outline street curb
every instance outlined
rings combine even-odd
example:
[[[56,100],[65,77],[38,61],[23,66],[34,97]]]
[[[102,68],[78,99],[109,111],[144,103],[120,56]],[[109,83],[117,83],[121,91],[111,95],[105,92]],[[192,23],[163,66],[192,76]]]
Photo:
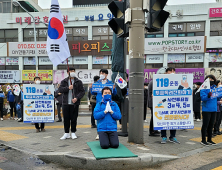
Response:
[[[4,143],[0,143],[20,152],[22,152],[31,155],[36,156],[42,160],[42,161],[47,162],[53,163],[65,166],[66,167],[71,167],[74,169],[95,170],[93,169],[103,170],[124,169],[135,169],[146,168],[153,165],[164,162],[174,160],[180,158],[177,156],[166,155],[156,154],[139,154],[138,157],[126,158],[118,158],[102,159],[98,160],[97,161],[95,157],[90,157],[87,155],[74,155],[69,152],[41,152],[33,150],[28,150],[24,148],[19,148],[8,145]]]
[[[61,153],[57,152],[58,153],[44,153],[42,154],[40,153],[36,155],[42,160],[47,162],[47,161],[51,162],[58,163],[65,166],[71,167],[75,169],[93,170],[95,169],[100,170],[127,169],[134,169],[147,168],[147,167],[155,164],[164,162],[177,159],[180,157],[167,155],[153,154],[141,154],[137,156],[139,157],[125,158],[118,158],[102,159],[98,160],[97,161],[95,157],[89,157],[86,155],[73,155],[65,153]]]

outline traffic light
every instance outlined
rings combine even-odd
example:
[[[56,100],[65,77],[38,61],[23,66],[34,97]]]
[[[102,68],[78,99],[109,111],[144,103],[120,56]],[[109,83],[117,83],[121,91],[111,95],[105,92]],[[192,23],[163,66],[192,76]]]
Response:
[[[108,23],[111,28],[117,36],[118,37],[128,37],[129,35],[129,29],[127,25],[125,23],[125,16],[126,4],[126,0],[122,1],[112,1],[108,6],[109,9],[115,18],[112,18]]]
[[[148,8],[149,6],[147,18],[148,20],[146,29],[148,29],[148,32],[155,32],[160,31],[164,24],[168,18],[169,16],[169,12],[163,10],[168,0],[149,0]]]

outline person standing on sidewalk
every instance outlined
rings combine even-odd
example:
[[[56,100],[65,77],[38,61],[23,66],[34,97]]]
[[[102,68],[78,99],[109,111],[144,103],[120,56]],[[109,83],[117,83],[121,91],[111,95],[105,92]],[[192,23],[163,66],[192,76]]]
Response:
[[[0,89],[0,107],[1,117],[1,121],[3,121],[3,106],[5,95],[1,88]]]
[[[92,110],[91,119],[91,128],[97,128],[96,124],[95,123],[94,115],[93,115],[96,104],[96,97],[97,93],[96,92],[93,96],[91,93],[92,89],[91,85],[89,89],[88,95],[90,102]],[[94,83],[95,83],[101,78],[99,76],[94,76]]]
[[[62,102],[62,93],[58,92],[60,91],[57,89],[55,93],[56,104],[57,106],[58,120],[57,122],[62,122],[61,114]],[[59,88],[60,84],[58,84],[58,89]]]
[[[63,111],[64,127],[65,132],[63,136],[59,139],[64,140],[70,137],[70,132],[69,134],[70,128],[70,122],[71,124],[71,136],[72,139],[76,139],[77,137],[75,133],[76,131],[77,122],[79,107],[81,98],[85,95],[85,89],[84,89],[82,81],[78,79],[75,72],[75,68],[71,67],[67,70],[67,74],[70,76],[62,80],[60,87],[58,89],[60,93],[63,93],[63,104],[62,102],[63,107]]]
[[[217,109],[217,98],[212,98],[211,99],[212,95],[211,89],[215,89],[216,87],[216,80],[215,76],[211,75],[207,75],[209,76],[206,76],[205,80],[209,78],[210,82],[210,89],[203,89],[200,91],[200,95],[202,102],[202,117],[203,121],[201,130],[202,138],[201,144],[205,146],[214,145],[216,145],[217,144],[212,141],[212,132],[215,120]],[[206,140],[206,136],[208,137],[207,142]]]
[[[45,132],[45,123],[41,123],[41,127],[40,128],[39,123],[35,123],[36,133],[40,132],[41,129],[41,132]],[[34,84],[39,85],[41,82],[41,78],[39,77],[35,77],[34,80]]]
[[[147,112],[147,108],[148,96],[148,83],[144,83],[144,122],[147,123],[146,116]]]
[[[197,122],[201,121],[200,118],[201,120],[200,111],[200,107],[201,103],[200,92],[197,92],[200,87],[202,84],[201,82],[196,82],[195,85],[196,87],[193,92],[193,110],[195,117],[194,121],[195,119]]]
[[[15,97],[12,92],[12,89],[8,91],[7,98],[7,103],[9,103],[10,107],[10,119],[13,119],[13,111],[16,112],[15,105]]]
[[[169,141],[175,143],[180,144],[180,143],[176,138],[176,130],[170,130],[170,134]],[[164,144],[166,144],[167,138],[166,130],[161,130],[161,135],[162,139],[161,143]],[[175,68],[170,67],[166,69],[166,74],[175,74]],[[181,86],[180,86],[179,90],[181,87],[182,89],[185,87]]]
[[[97,103],[97,104],[94,110],[94,116],[98,123],[97,130],[99,135],[100,145],[102,149],[108,149],[109,147],[113,148],[117,148],[119,147],[119,143],[117,131],[117,123],[116,121],[121,119],[121,114],[120,110],[118,106],[115,102],[112,101],[112,90],[108,87],[104,87],[102,90],[102,98],[101,102]]]

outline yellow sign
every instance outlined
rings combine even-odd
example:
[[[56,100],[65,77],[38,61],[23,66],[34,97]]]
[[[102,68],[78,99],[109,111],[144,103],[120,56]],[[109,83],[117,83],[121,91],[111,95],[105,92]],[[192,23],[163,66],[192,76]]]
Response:
[[[38,77],[42,78],[41,79],[41,81],[52,81],[53,79],[53,70],[38,70]],[[34,81],[34,77],[36,77],[36,70],[23,70],[22,73],[22,80],[25,81]]]

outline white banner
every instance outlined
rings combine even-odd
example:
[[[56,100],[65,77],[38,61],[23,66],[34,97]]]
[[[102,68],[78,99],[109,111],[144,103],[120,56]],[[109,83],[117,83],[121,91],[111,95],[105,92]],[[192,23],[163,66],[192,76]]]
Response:
[[[23,56],[29,56],[27,57],[35,56],[35,42],[9,42],[8,45],[8,56],[11,57],[16,56],[14,57]],[[39,40],[37,43],[37,55],[40,56],[49,56],[47,55],[46,46],[46,41],[40,42]]]
[[[94,69],[90,70],[76,70],[76,74],[78,79],[80,79],[83,83],[84,84],[89,84],[94,83],[94,79],[93,81],[94,76],[99,76],[99,71],[101,70],[97,69]],[[64,79],[68,76],[67,74],[67,70],[54,70],[53,77],[53,82],[54,84],[61,83],[62,80]],[[111,74],[112,74],[111,70],[108,70],[109,74],[108,75],[108,79],[111,80]]]
[[[186,54],[186,63],[202,63],[203,62],[204,54]]]
[[[146,63],[163,63],[164,55],[146,55]]]
[[[156,54],[175,53],[204,53],[206,48],[205,43],[205,37],[203,36],[196,36],[194,37],[181,37],[163,38],[145,38],[145,53],[143,54]]]
[[[20,75],[20,71],[18,70],[12,70],[14,71],[6,70],[8,71],[4,70],[0,70],[0,83],[19,83],[21,82],[20,77],[21,77]]]
[[[36,65],[36,62],[35,57],[24,57],[24,65]]]
[[[39,65],[52,65],[52,63],[50,59],[48,58],[50,57],[39,57]]]
[[[77,66],[77,64],[81,65],[84,64],[88,64],[88,56],[85,56],[81,57],[74,57],[74,64],[76,64]]]
[[[93,64],[108,64],[108,56],[93,56]]]
[[[6,60],[6,65],[18,65],[19,58],[18,57],[10,58],[7,57]]]
[[[192,95],[193,79],[193,74],[154,74],[153,77],[153,102],[154,124],[154,130],[161,130],[184,129],[194,129],[193,114],[193,99]]]
[[[24,118],[24,123],[50,123],[54,122],[54,86],[52,85],[44,85],[28,84],[24,84],[23,89],[24,89],[23,94],[24,94],[23,98],[24,102],[24,114],[23,112]]]

